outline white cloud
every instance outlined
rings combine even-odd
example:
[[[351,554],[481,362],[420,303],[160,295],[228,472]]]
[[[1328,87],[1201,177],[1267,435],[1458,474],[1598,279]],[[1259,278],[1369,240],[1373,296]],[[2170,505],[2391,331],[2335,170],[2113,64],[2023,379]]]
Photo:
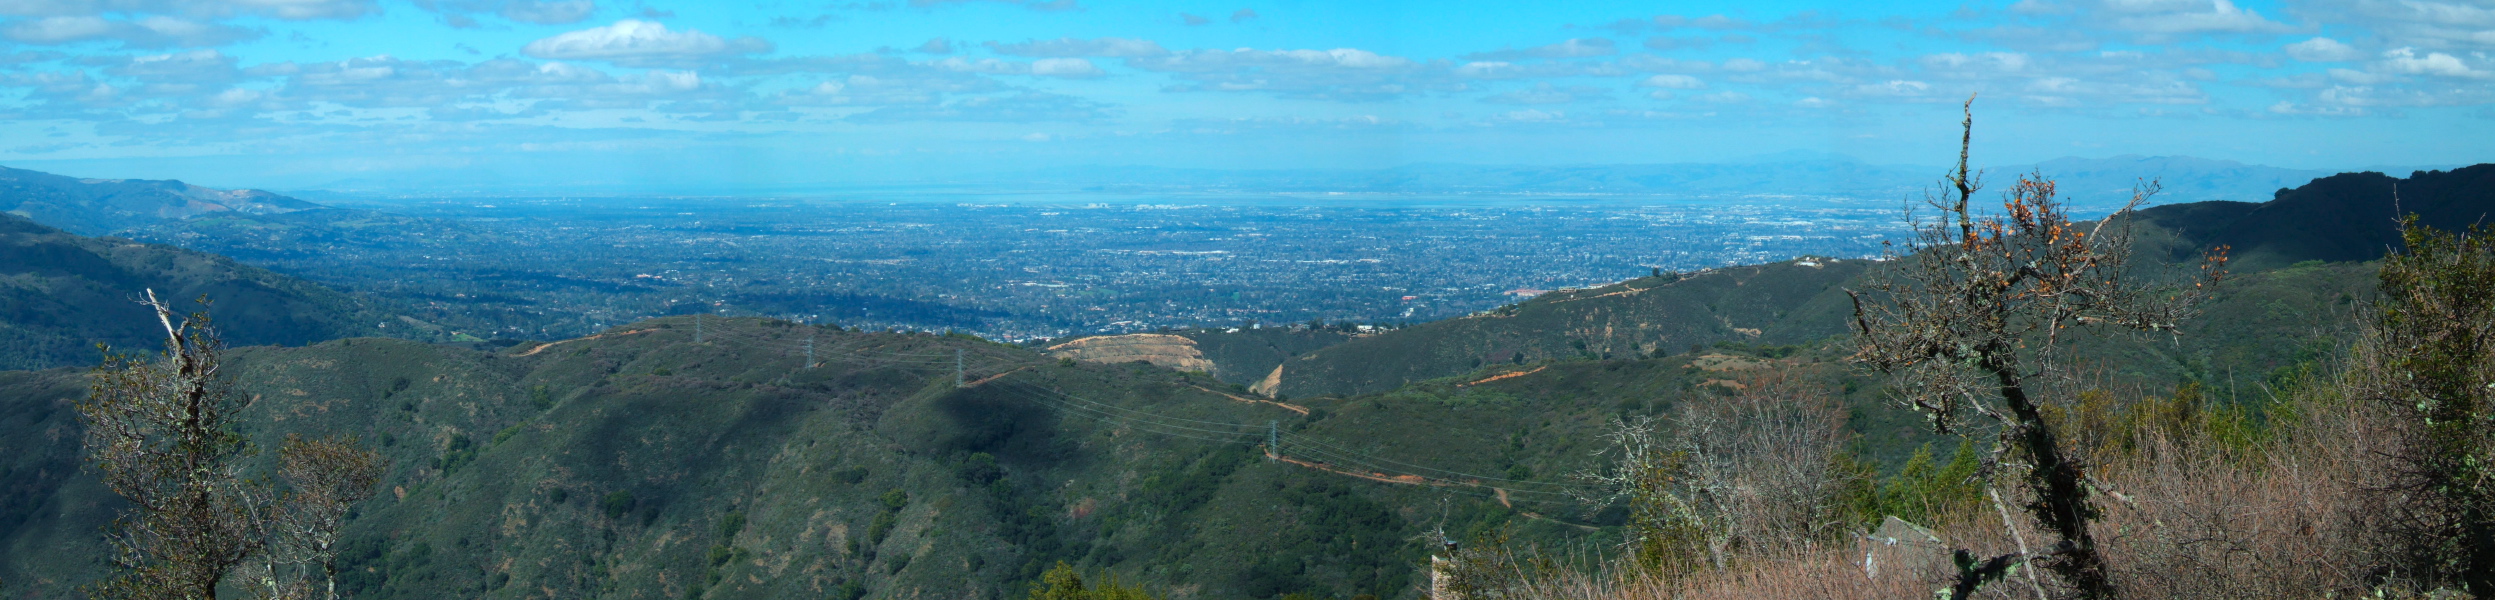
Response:
[[[2490,74],[2486,71],[2473,69],[2458,57],[2440,52],[2429,52],[2420,58],[2414,48],[2403,47],[2385,52],[2381,61],[2374,64],[2378,70],[2401,74],[2469,78],[2484,78]]]
[[[1745,20],[1716,15],[1692,18],[1678,15],[1660,15],[1650,19],[1655,26],[1662,29],[1691,28],[1722,30],[1755,29],[1760,27],[1756,24]]]
[[[1576,58],[1612,55],[1616,53],[1615,42],[1605,38],[1575,38],[1558,43],[1521,49],[1502,49],[1497,51],[1481,52],[1464,55],[1462,59],[1476,61],[1509,61],[1529,59],[1543,59]]]
[[[6,31],[6,36],[15,41],[36,44],[56,44],[100,38],[112,35],[119,27],[126,26],[127,22],[119,22],[91,16],[75,17],[53,17],[14,23]]]
[[[2268,19],[2255,11],[2238,7],[2229,0],[2099,0],[2095,8],[2110,14],[2106,22],[2113,28],[2155,36],[2216,33],[2281,33],[2292,31],[2292,27]]]
[[[444,22],[455,28],[482,27],[471,15],[492,14],[514,22],[543,25],[576,23],[590,18],[598,10],[594,0],[411,0],[418,8],[441,15]]]
[[[1556,87],[1546,82],[1538,84],[1531,89],[1515,90],[1485,97],[1481,101],[1496,104],[1525,105],[1539,105],[1564,104],[1589,99],[1604,99],[1605,95],[1603,90],[1589,86],[1572,86],[1565,88]]]
[[[2328,105],[2355,107],[2416,107],[2484,104],[2495,99],[2495,92],[2478,86],[2433,89],[2380,86],[2340,86],[2322,91],[2315,98]]]
[[[1013,43],[987,42],[986,46],[996,53],[1015,56],[1071,58],[1077,57],[1131,58],[1164,56],[1171,53],[1156,42],[1147,40],[1109,37],[1094,39],[1061,38],[1054,40],[1035,40]]]
[[[2433,49],[2460,50],[2495,50],[2495,5],[2481,0],[2306,0],[2299,3],[2299,9],[2336,24],[2365,28],[2392,44]]]
[[[1750,95],[1732,91],[1724,91],[1715,93],[1702,95],[1695,97],[1698,101],[1720,104],[1731,104],[1744,103],[1752,100]]]
[[[1705,82],[1695,77],[1677,74],[1659,74],[1647,78],[1639,82],[1638,86],[1666,89],[1678,89],[1683,90],[1702,89],[1708,86]]]
[[[1569,61],[1538,61],[1519,64],[1502,61],[1477,61],[1465,63],[1453,69],[1452,75],[1468,79],[1499,80],[1533,78],[1588,77],[1614,77],[1634,74],[1619,62]]]
[[[1891,80],[1883,82],[1860,84],[1852,88],[1851,93],[1860,96],[1900,98],[1918,98],[1925,97],[1931,92],[1932,86],[1926,82],[1909,80]]]
[[[1526,109],[1497,114],[1494,120],[1519,123],[1549,123],[1565,121],[1567,117],[1566,113],[1562,111],[1545,111],[1534,109]]]
[[[824,81],[811,88],[783,92],[773,102],[785,106],[876,106],[902,104],[928,104],[940,101],[942,91],[914,88],[866,75],[854,75],[843,81]]]
[[[505,5],[499,12],[505,18],[519,22],[544,25],[577,23],[592,16],[596,9],[595,3],[589,0],[516,0]]]
[[[191,6],[219,6],[222,10],[211,9],[203,12],[220,16],[237,13],[266,15],[282,19],[300,20],[313,19],[351,19],[380,12],[379,5],[371,0],[225,0],[204,2],[181,2]]]
[[[626,19],[607,26],[569,32],[533,41],[522,48],[523,53],[536,58],[578,60],[601,60],[629,66],[679,65],[739,54],[768,52],[772,48],[769,43],[756,38],[746,37],[730,40],[696,30],[672,31],[661,23]]]
[[[2283,100],[2268,107],[2267,111],[2273,114],[2295,116],[2322,116],[2353,117],[2364,116],[2369,113],[2365,108],[2352,106],[2316,106],[2299,104]]]
[[[2326,37],[2316,37],[2285,46],[2288,55],[2297,60],[2311,62],[2343,62],[2361,59],[2363,54],[2348,44]]]
[[[972,2],[990,2],[1020,6],[1038,11],[1048,12],[1084,10],[1076,0],[909,0],[907,5],[918,8],[926,8],[952,4],[966,4]]]
[[[1169,87],[1170,91],[1266,92],[1282,96],[1354,101],[1379,100],[1428,91],[1459,91],[1465,87],[1445,62],[1425,63],[1348,47],[1329,50],[1262,50],[1243,48],[1235,50],[1199,50],[1179,52],[1163,57],[1128,59],[1127,66],[1165,74],[1193,83]]]
[[[1945,53],[1923,56],[1917,62],[1927,71],[1938,76],[1952,78],[1988,78],[2021,76],[2032,73],[2035,63],[2032,57],[2024,53],[2010,52],[1987,52],[1978,54]]]
[[[1469,62],[1457,68],[1456,73],[1461,76],[1480,79],[1509,79],[1523,76],[1523,69],[1512,63],[1500,61]]]
[[[862,123],[890,123],[916,121],[1029,122],[1062,121],[1085,122],[1105,119],[1113,113],[1108,105],[1078,97],[1034,92],[1027,92],[1009,96],[983,96],[962,99],[938,105],[895,105],[850,115],[845,120]]]
[[[96,16],[55,16],[16,22],[0,31],[0,35],[17,42],[41,45],[53,45],[97,41],[118,42],[129,48],[199,47],[220,45],[260,37],[260,32],[232,26],[159,15],[128,20],[114,19]]]
[[[2368,85],[2386,83],[2396,80],[2397,76],[2354,69],[2342,68],[2334,68],[2327,71],[2331,79],[2346,83],[2361,85]]]
[[[991,58],[971,59],[960,57],[949,57],[944,59],[921,64],[943,69],[949,71],[965,73],[1026,75],[1032,73],[1030,64]]]
[[[213,49],[204,49],[175,53],[135,57],[122,64],[107,68],[107,73],[150,83],[176,82],[196,84],[226,84],[241,78],[236,59]]]
[[[2165,78],[2147,77],[2133,77],[2120,80],[2089,80],[2070,77],[2048,77],[2031,80],[2017,90],[2015,97],[2034,105],[2051,107],[2080,108],[2099,107],[2117,103],[2150,104],[2198,104],[2207,102],[2208,98],[2200,89],[2189,82],[2169,76]]]
[[[1371,131],[1407,127],[1407,123],[1390,118],[1373,115],[1354,115],[1339,117],[1274,116],[1218,118],[1185,118],[1171,121],[1170,133],[1201,135],[1279,134],[1328,134],[1341,131]]]
[[[1088,60],[1081,58],[1050,58],[1034,61],[1030,67],[1031,74],[1037,76],[1067,78],[1094,78],[1106,75],[1106,73]]]
[[[290,20],[329,19],[352,19],[381,11],[374,0],[0,0],[0,15],[45,17],[62,16],[125,15],[170,15],[198,19],[223,19],[248,15]]]

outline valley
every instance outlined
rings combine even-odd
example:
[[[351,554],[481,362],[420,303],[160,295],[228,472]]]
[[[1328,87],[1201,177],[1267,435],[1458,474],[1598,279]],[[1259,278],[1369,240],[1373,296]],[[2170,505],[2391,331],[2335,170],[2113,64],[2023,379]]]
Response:
[[[1848,364],[1847,292],[1889,262],[1829,255],[1648,274],[1448,316],[1372,325],[1325,319],[1155,327],[1149,333],[1004,339],[827,313],[767,315],[723,301],[540,341],[387,330],[449,313],[487,321],[493,301],[420,303],[403,293],[352,295],[190,251],[78,237],[23,223],[14,255],[55,261],[25,274],[67,281],[155,281],[113,251],[199,262],[279,295],[225,295],[212,308],[235,333],[286,328],[255,314],[327,315],[281,302],[320,302],[371,326],[244,342],[229,358],[247,404],[239,433],[265,448],[292,434],[352,433],[388,460],[379,493],[342,530],[340,588],[353,597],[677,597],[1022,598],[1024,585],[1060,562],[1142,583],[1176,598],[1415,597],[1439,540],[1492,540],[1601,556],[1628,539],[1630,513],[1590,483],[1610,428],[1776,390],[1810,389],[1838,409],[1847,459],[1874,481],[1912,476],[1927,457],[1987,434],[1935,434],[1877,378]],[[2488,211],[2495,166],[2395,179],[2369,174],[2330,177],[2267,202],[2156,206],[2128,219],[2151,271],[2225,244],[2242,267],[2179,336],[2100,336],[2072,342],[2096,389],[2156,396],[2185,385],[2219,410],[2259,411],[2327,356],[2372,296],[2375,257],[2393,225],[2311,227],[2387,210],[2397,183],[2403,208],[2450,227]],[[0,577],[13,597],[56,597],[103,573],[97,536],[120,506],[82,471],[74,403],[86,389],[79,368],[1,372]],[[319,270],[341,255],[253,253],[242,241],[372,248],[360,261],[428,248],[467,252],[446,267],[564,253],[520,247],[503,259],[483,258],[517,236],[500,221],[412,230],[400,226],[458,221],[319,209],[273,216],[209,216],[152,229],[207,248],[217,243],[313,278],[360,280]],[[716,269],[707,284],[669,280],[601,285],[714,293],[754,266]],[[703,252],[745,252],[779,234],[738,234]],[[411,286],[477,286],[491,278],[400,278]],[[78,318],[131,324],[128,345],[143,337],[143,316],[101,315]],[[580,237],[576,244],[649,227],[632,223]],[[668,270],[618,263],[612,273]]]

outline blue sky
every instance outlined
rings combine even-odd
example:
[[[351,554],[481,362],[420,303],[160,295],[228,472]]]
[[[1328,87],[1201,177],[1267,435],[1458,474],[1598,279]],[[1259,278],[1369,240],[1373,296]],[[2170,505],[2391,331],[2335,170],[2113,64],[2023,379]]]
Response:
[[[0,0],[0,164],[103,177],[179,177],[213,185],[262,187],[637,184],[712,189],[926,180],[1087,165],[1247,168],[1381,167],[1412,163],[1579,164],[1723,161],[1779,152],[1839,153],[1878,163],[1939,164],[1950,158],[1958,101],[1978,92],[1978,162],[2007,165],[2065,156],[2188,155],[2300,168],[2477,163],[2495,152],[2495,0],[2033,0],[1939,3],[1675,2],[1120,2],[1112,0],[892,0],[752,3],[568,0]]]

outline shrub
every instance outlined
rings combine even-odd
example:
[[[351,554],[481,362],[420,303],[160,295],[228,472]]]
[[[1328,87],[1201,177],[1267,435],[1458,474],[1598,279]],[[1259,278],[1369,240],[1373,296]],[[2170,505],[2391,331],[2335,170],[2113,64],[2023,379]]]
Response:
[[[744,529],[747,524],[747,517],[740,511],[732,511],[723,518],[719,528],[719,535],[723,538],[733,538]]]
[[[628,491],[618,490],[605,495],[600,501],[600,510],[610,519],[619,519],[634,507],[635,499],[633,494]]]
[[[2355,354],[2355,396],[2397,414],[2399,477],[2385,493],[2386,509],[2381,521],[2394,535],[2406,559],[2399,570],[2424,582],[2457,586],[2482,597],[2495,595],[2495,228],[2479,225],[2457,235],[2420,226],[2412,215],[2403,220],[2405,249],[2386,258],[2379,274],[2382,299]]]
[[[1060,561],[1040,576],[1039,580],[1031,584],[1029,600],[1156,600],[1160,597],[1151,594],[1138,585],[1121,584],[1114,576],[1097,577],[1095,583],[1087,585],[1083,578],[1069,565]]]

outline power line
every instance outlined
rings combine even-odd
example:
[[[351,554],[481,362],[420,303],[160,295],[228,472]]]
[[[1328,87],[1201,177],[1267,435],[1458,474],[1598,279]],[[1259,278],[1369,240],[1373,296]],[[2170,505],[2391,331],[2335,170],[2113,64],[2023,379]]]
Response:
[[[1303,441],[1308,444],[1331,449],[1339,452],[1362,456],[1372,460],[1457,477],[1487,481],[1495,481],[1528,485],[1547,486],[1575,489],[1586,487],[1582,485],[1547,482],[1539,482],[1487,476],[1422,466],[1359,452],[1327,443],[1319,439],[1298,434],[1286,434],[1292,440]]]
[[[1278,421],[1270,420],[1264,425],[1264,444],[1275,457],[1303,456],[1347,475],[1434,487],[1460,493],[1480,495],[1575,500],[1568,492],[1587,486],[1492,477],[1419,465],[1351,450],[1312,436],[1279,431]],[[910,338],[883,341],[864,339],[846,341],[826,350],[816,347],[812,330],[800,341],[762,331],[742,331],[731,328],[715,333],[705,331],[700,314],[695,314],[697,344],[712,336],[749,349],[776,350],[784,357],[801,350],[806,359],[801,368],[843,360],[867,368],[895,368],[932,373],[949,366],[954,372],[956,387],[967,385],[969,349],[954,347],[950,362],[938,348],[913,348],[916,352],[878,351],[869,348],[918,341]],[[1253,445],[1256,426],[1246,423],[1211,421],[1154,413],[1085,398],[1034,383],[1008,379],[988,387],[1074,417],[1116,425],[1151,434],[1228,445]],[[1042,362],[1016,357],[985,357],[998,375]],[[1504,487],[1487,481],[1531,487]]]

